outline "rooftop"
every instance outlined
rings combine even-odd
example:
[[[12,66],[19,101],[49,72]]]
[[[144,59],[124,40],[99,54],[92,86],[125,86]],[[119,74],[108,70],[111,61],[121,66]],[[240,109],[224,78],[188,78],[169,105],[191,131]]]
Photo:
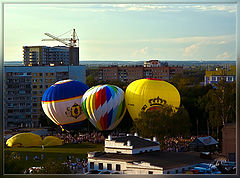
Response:
[[[159,145],[159,143],[151,141],[152,140],[148,140],[137,136],[125,136],[121,137],[117,137],[115,139],[113,136],[112,140],[114,140],[116,142],[120,142],[125,144],[123,145],[127,145],[127,141],[130,141],[132,146],[133,146],[133,149],[146,147],[157,146]]]
[[[155,152],[151,152],[139,154],[131,155],[120,154],[112,153],[108,153],[96,154],[94,158],[95,159],[106,160],[125,161],[130,163],[131,162],[141,162],[141,161],[150,163],[151,165],[161,167],[165,170],[192,165],[203,162],[208,163],[206,162],[211,162],[212,160],[200,158],[200,152],[163,152],[157,151]]]

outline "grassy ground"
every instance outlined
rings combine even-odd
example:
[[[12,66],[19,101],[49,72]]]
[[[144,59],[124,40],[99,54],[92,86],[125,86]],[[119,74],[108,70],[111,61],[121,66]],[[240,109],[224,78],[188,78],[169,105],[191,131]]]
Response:
[[[73,159],[72,157],[72,162],[76,162],[76,158],[83,159],[87,159],[87,152],[96,151],[103,151],[103,144],[84,143],[78,144],[73,144],[69,143],[71,144],[65,144],[60,146],[50,147],[46,147],[43,149],[40,147],[20,148],[5,148],[4,153],[5,151],[5,173],[23,173],[24,170],[30,167],[36,166],[40,166],[44,163],[48,161],[58,161],[63,162],[67,161],[67,156],[75,157]],[[34,160],[34,156],[38,156],[40,159],[38,160]],[[14,169],[10,168],[14,165]],[[43,159],[40,158],[43,156]],[[26,157],[27,155],[27,159],[26,161]]]

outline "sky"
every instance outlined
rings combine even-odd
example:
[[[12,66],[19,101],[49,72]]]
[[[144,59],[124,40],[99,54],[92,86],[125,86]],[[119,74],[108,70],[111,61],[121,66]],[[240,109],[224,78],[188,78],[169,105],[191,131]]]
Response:
[[[236,5],[220,5],[212,4],[206,5],[194,4],[196,5],[152,4],[57,4],[53,5],[47,4],[5,4],[4,9],[4,61],[23,61],[23,46],[43,45],[47,46],[64,45],[61,43],[52,41],[50,42],[40,40],[50,38],[43,33],[49,33],[55,36],[70,32],[60,37],[65,38],[71,37],[71,30],[75,28],[79,38],[80,56],[80,60],[122,60],[131,61],[156,59],[171,60],[201,60],[205,61],[210,60],[235,60],[236,52]]]

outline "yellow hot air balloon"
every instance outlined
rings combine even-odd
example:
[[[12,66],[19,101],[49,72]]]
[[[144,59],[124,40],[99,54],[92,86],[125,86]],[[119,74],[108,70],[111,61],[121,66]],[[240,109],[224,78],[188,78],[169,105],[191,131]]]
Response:
[[[13,136],[7,140],[6,145],[9,147],[28,147],[41,146],[42,140],[42,139],[39,135],[32,133],[21,133],[17,134]]]
[[[47,146],[54,146],[63,145],[63,144],[62,140],[57,137],[53,136],[46,136],[42,141],[42,145]]]
[[[147,78],[149,79],[140,79],[133,82],[129,84],[126,90],[125,95],[125,100],[126,106],[132,118],[133,119],[138,118],[140,113],[143,111],[145,112],[154,108],[165,105],[165,104],[173,106],[173,110],[175,110],[179,107],[180,103],[180,95],[178,91],[174,86],[167,82],[157,79],[153,79]]]

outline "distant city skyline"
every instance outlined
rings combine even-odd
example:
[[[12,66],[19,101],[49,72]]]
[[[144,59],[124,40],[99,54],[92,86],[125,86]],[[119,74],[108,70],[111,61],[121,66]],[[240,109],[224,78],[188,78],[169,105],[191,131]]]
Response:
[[[134,4],[84,4],[59,4],[55,5],[43,4],[8,4],[4,6],[4,61],[21,61],[23,58],[23,46],[28,46],[43,45],[47,46],[64,45],[58,42],[46,42],[41,39],[50,38],[43,34],[47,32],[56,36],[75,28],[79,38],[80,50],[80,60],[144,60],[156,59],[173,60],[201,60],[205,61],[210,60],[235,60],[236,42],[236,9],[235,5],[166,5]],[[70,37],[68,32],[68,36],[63,37]]]

